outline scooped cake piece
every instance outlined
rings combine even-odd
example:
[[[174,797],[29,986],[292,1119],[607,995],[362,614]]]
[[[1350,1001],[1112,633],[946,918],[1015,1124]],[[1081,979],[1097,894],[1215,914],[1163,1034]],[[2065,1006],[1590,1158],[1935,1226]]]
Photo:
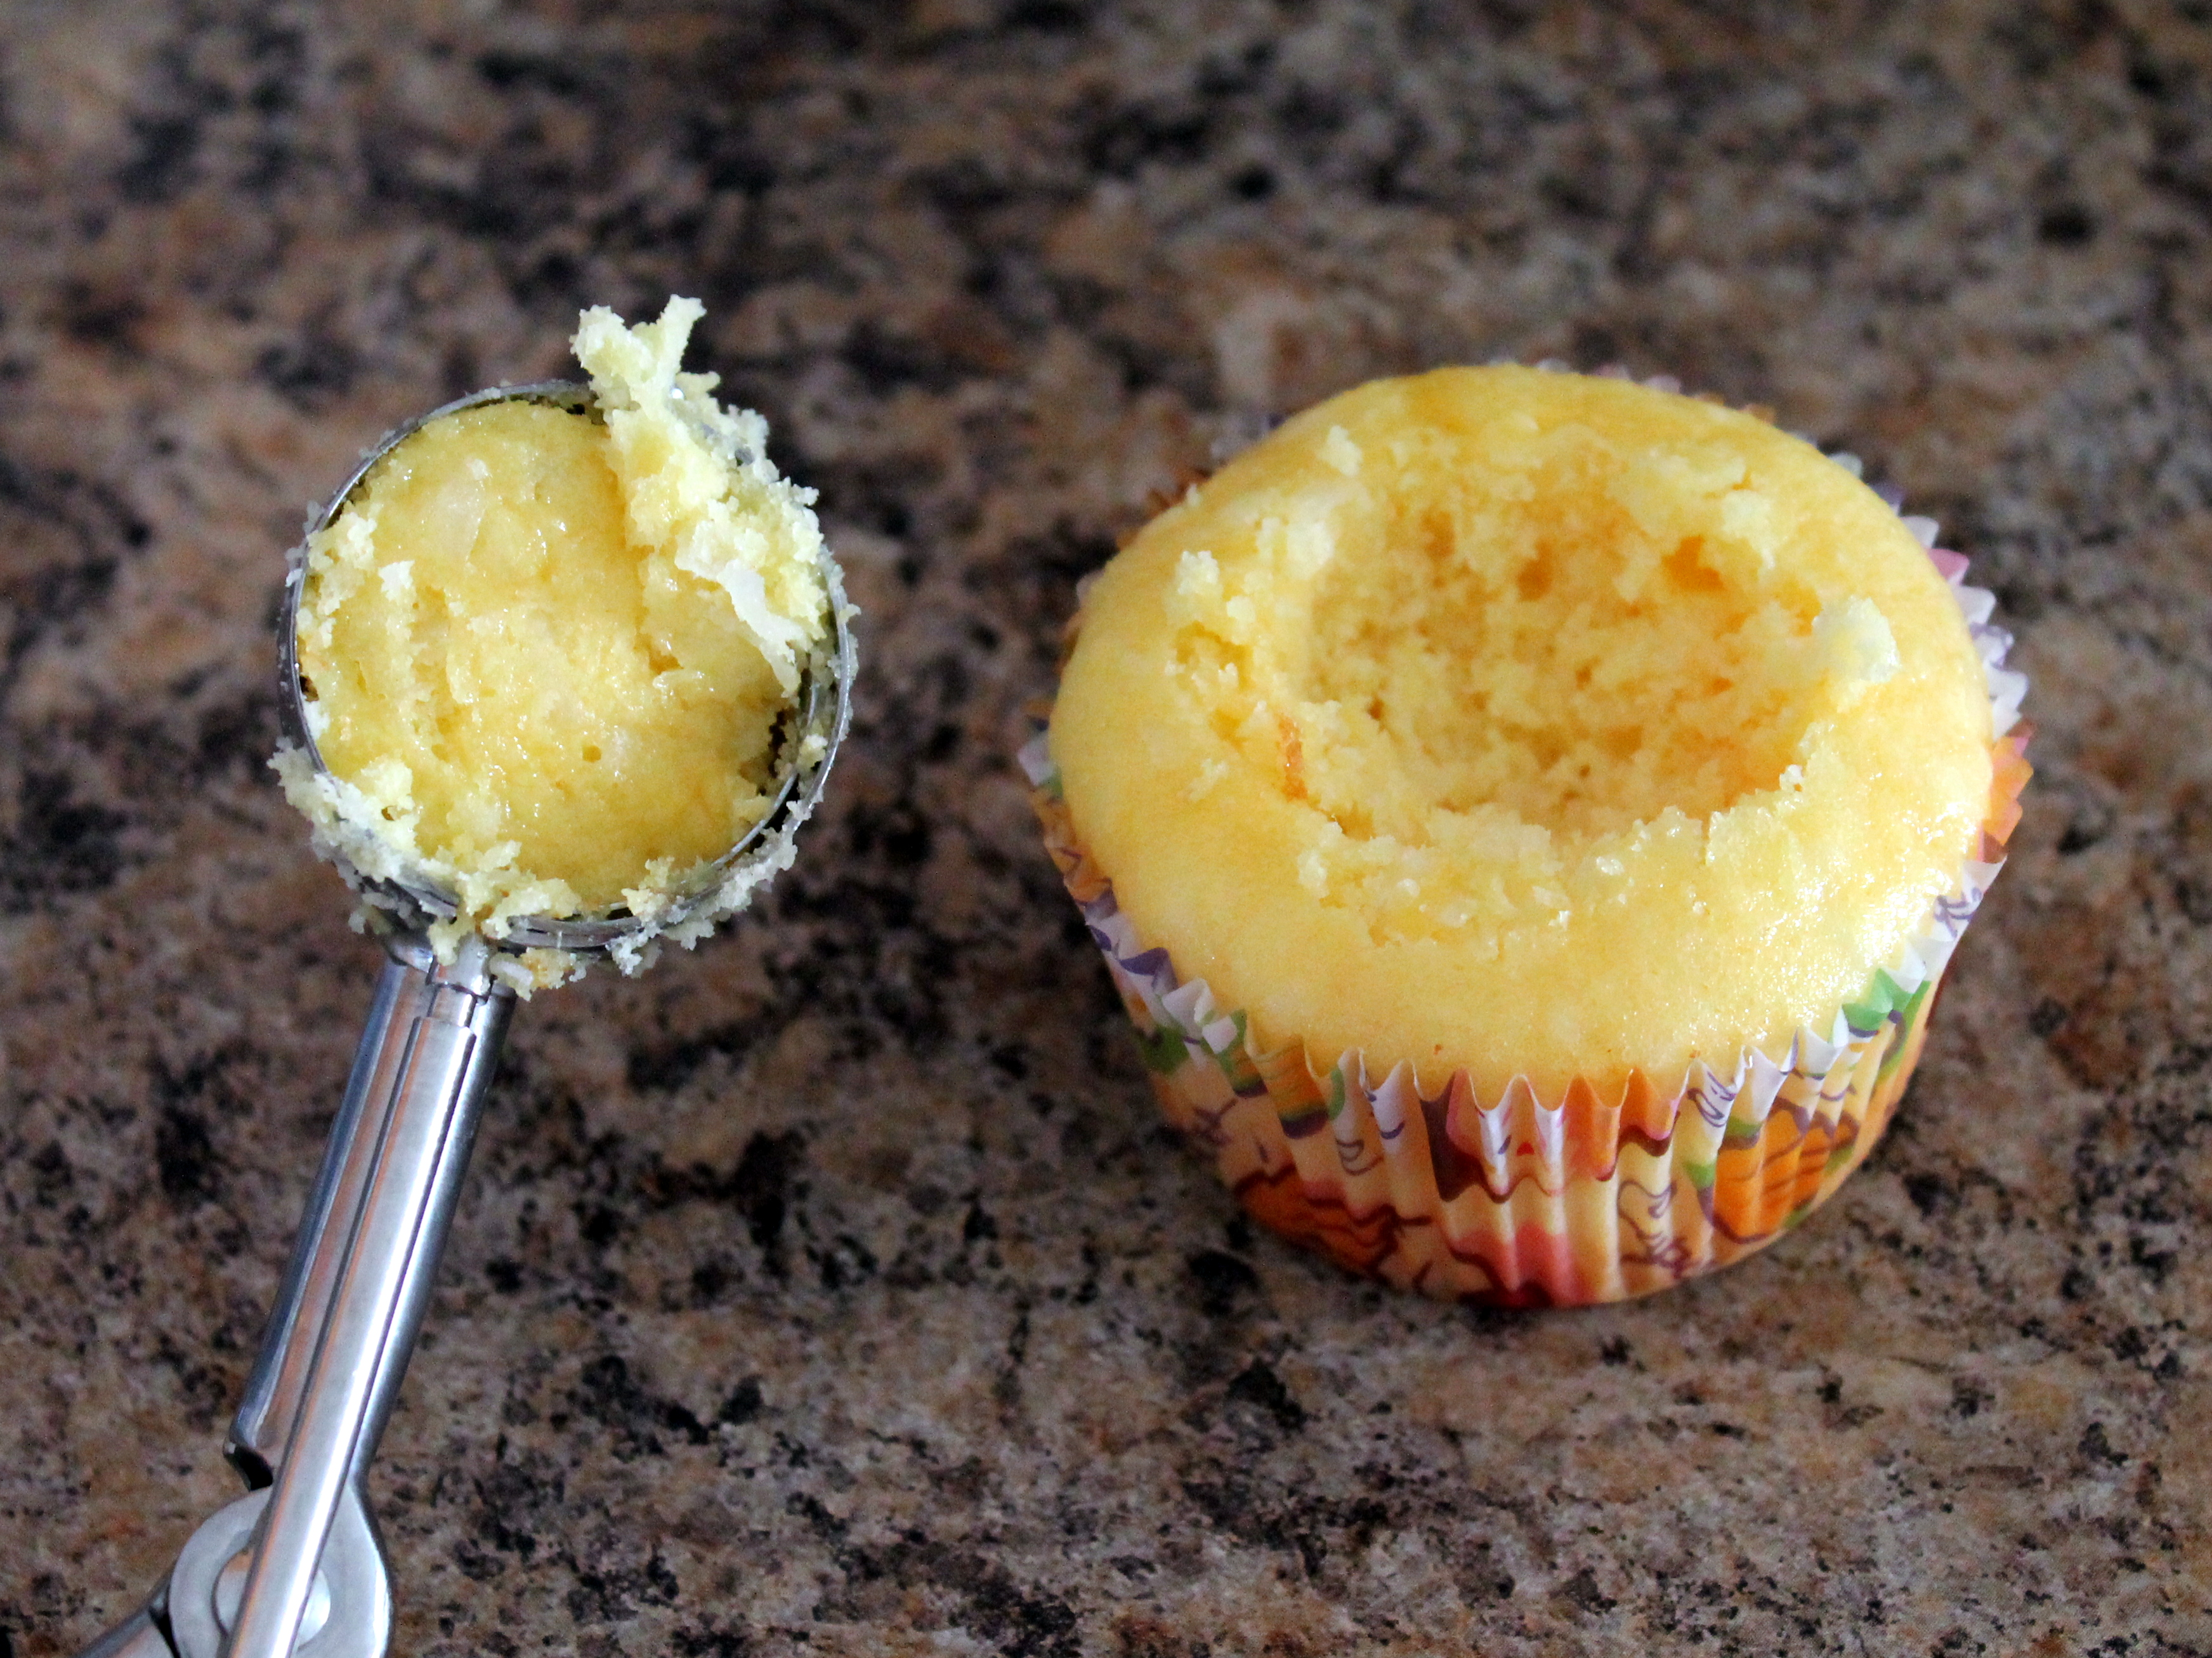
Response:
[[[278,759],[289,792],[367,876],[429,881],[458,898],[459,915],[432,930],[441,950],[473,929],[497,937],[514,917],[654,914],[690,887],[764,815],[778,783],[777,729],[831,627],[822,538],[807,492],[781,479],[765,457],[766,423],[714,401],[714,378],[678,369],[699,304],[672,298],[659,322],[629,328],[604,308],[585,313],[573,343],[593,393],[588,411],[520,399],[483,403],[430,421],[383,456],[307,549],[297,640],[309,731],[326,771],[297,751]]]

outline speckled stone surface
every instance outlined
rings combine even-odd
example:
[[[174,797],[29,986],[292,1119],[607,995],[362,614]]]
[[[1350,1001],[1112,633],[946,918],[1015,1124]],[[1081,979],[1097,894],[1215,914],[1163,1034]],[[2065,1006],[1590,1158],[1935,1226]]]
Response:
[[[1314,1653],[2182,1654],[2212,1650],[2212,30],[2203,6],[1954,4],[1008,3],[338,7],[25,1],[0,26],[0,1655],[69,1654],[134,1603],[234,1483],[218,1454],[379,962],[270,779],[272,593],[301,512],[387,424],[481,383],[554,373],[580,302],[648,310],[672,289],[710,305],[697,358],[772,418],[779,460],[813,485],[866,616],[860,712],[823,818],[763,911],[695,955],[539,998],[518,1018],[429,1323],[374,1477],[407,1654]],[[1386,1294],[1255,1235],[1157,1121],[1118,1008],[1040,850],[1012,759],[1082,576],[1162,492],[1267,418],[1371,374],[1503,354],[1670,371],[1860,454],[1942,519],[2020,631],[2040,768],[2013,864],[1965,948],[1900,1123],[1832,1205],[1755,1262],[1643,1304],[1567,1315],[1480,1315]]]

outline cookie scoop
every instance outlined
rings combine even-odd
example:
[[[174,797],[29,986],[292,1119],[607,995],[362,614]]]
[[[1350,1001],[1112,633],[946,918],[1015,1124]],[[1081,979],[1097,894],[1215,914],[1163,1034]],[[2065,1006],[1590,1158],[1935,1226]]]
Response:
[[[200,1527],[148,1603],[88,1650],[115,1658],[381,1655],[390,1637],[390,1581],[363,1499],[363,1478],[405,1368],[514,1003],[604,962],[635,974],[666,943],[695,944],[789,864],[848,725],[855,661],[848,603],[805,492],[780,479],[764,458],[765,423],[713,400],[714,380],[676,369],[698,305],[674,299],[659,323],[628,329],[608,311],[586,313],[575,344],[591,380],[486,390],[438,409],[385,437],[309,525],[284,588],[277,772],[359,899],[355,923],[383,935],[388,956],[279,1295],[224,1449],[251,1489]]]

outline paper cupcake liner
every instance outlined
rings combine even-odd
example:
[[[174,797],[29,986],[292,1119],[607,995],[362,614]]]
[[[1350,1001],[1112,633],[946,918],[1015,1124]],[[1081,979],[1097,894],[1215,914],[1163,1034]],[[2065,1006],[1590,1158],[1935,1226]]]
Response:
[[[1147,1069],[1165,1116],[1262,1225],[1359,1273],[1444,1299],[1517,1306],[1589,1304],[1646,1294],[1741,1258],[1790,1230],[1835,1191],[1879,1139],[1913,1070],[1944,967],[2001,866],[2027,777],[2024,676],[2002,666],[2011,637],[1992,623],[1992,595],[1964,583],[1966,558],[1936,546],[1933,520],[1905,517],[1959,600],[1985,669],[1996,735],[1991,804],[1975,853],[1896,958],[1821,1029],[1801,1028],[1779,1059],[1749,1046],[1723,1067],[1696,1059],[1672,1090],[1635,1073],[1614,1096],[1578,1076],[1549,1102],[1518,1078],[1494,1101],[1477,1096],[1462,1070],[1430,1095],[1407,1062],[1379,1068],[1358,1049],[1325,1057],[1295,1038],[1263,1048],[1244,1010],[1221,1008],[1206,981],[1180,977],[1165,951],[1140,939],[1071,822],[1042,731],[1021,753],[1045,841],[1139,1031]]]

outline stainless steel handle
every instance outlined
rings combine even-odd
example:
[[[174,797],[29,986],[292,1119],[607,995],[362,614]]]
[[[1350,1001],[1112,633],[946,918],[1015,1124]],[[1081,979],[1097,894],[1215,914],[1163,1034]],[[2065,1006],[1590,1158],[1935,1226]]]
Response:
[[[90,1647],[82,1658],[381,1658],[391,1626],[388,1579],[362,1496],[362,1480],[401,1381],[422,1315],[514,999],[491,979],[482,941],[465,941],[453,964],[440,965],[421,937],[394,940],[283,1280],[226,1449],[254,1491],[205,1521],[147,1604]]]
[[[340,1108],[333,1121],[320,1167],[301,1221],[292,1253],[224,1450],[252,1490],[269,1485],[291,1429],[317,1332],[325,1320],[352,1216],[356,1216],[372,1149],[361,1142],[380,1131],[382,1102],[390,1100],[408,1032],[428,984],[427,977],[396,954],[382,971]]]
[[[461,985],[487,998],[477,1016],[483,1025],[420,1236],[432,1247],[414,1251],[393,1340],[387,1344],[358,1460],[365,1467],[391,1406],[434,1279],[435,1259],[465,1174],[483,1092],[489,1086],[513,1003],[512,996],[493,988],[479,961],[464,959],[441,972],[424,940],[413,935],[393,938],[321,1166],[302,1217],[294,1251],[230,1432],[225,1452],[252,1489],[270,1484],[296,1420],[319,1333],[325,1326],[374,1153],[407,1058],[414,1027],[441,986]]]
[[[221,1649],[226,1658],[288,1658],[299,1636],[331,1527],[347,1496],[359,1503],[358,1484],[389,1411],[415,1335],[514,997],[488,978],[484,946],[471,938],[450,968],[398,954],[398,982],[380,991],[354,1070],[364,1094],[357,1117],[336,1140],[344,1147],[319,1179],[290,1286],[295,1292],[271,1322],[272,1355],[264,1352],[235,1443],[264,1460],[280,1427],[285,1436],[235,1609]],[[349,1620],[359,1610],[331,1606],[332,1619]]]
[[[78,1658],[178,1658],[175,1650],[163,1630],[158,1604],[151,1603],[136,1611],[82,1651]]]

